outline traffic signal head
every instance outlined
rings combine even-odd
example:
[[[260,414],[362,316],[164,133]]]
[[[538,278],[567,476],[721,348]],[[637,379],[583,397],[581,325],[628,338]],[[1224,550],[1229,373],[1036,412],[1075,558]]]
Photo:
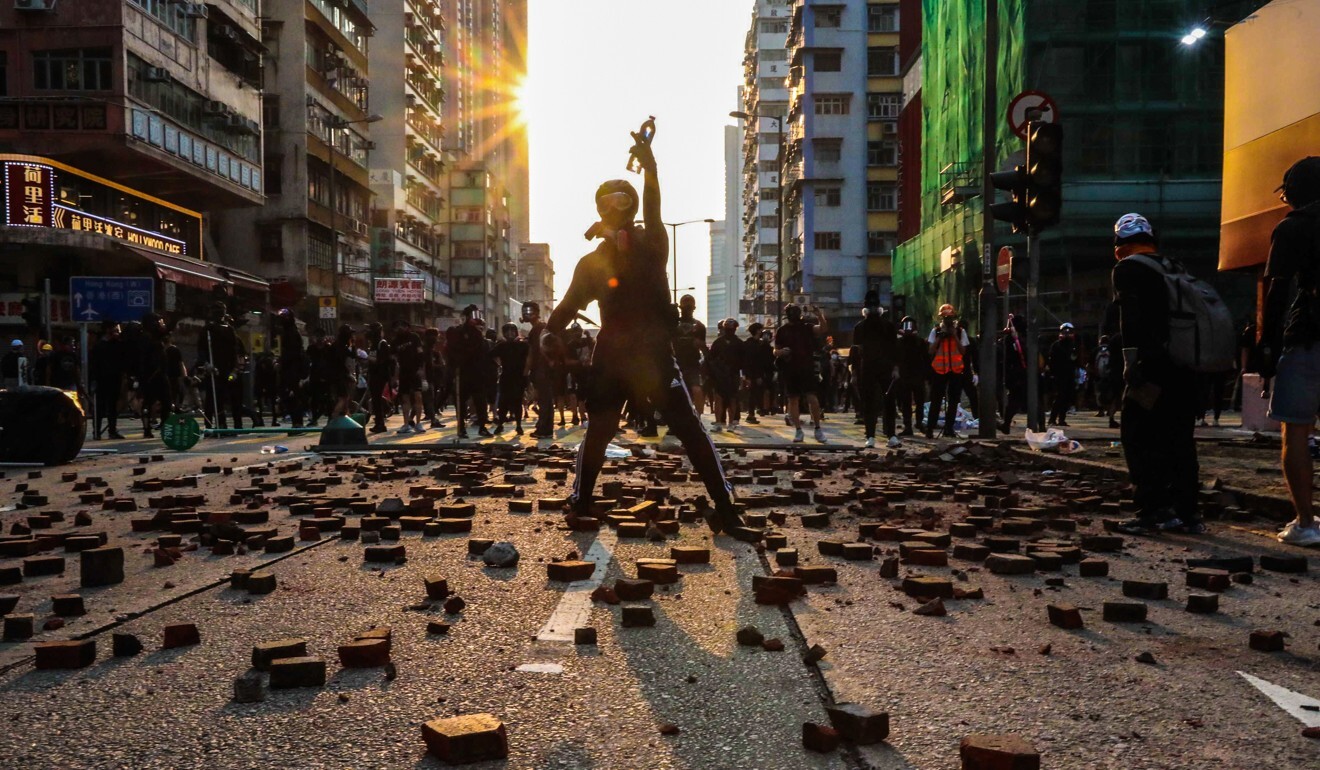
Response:
[[[1057,124],[1034,121],[1029,124],[1026,155],[1027,161],[1026,173],[1027,179],[1026,217],[1030,233],[1035,234],[1059,223],[1062,208],[1063,136],[1062,127]]]
[[[1025,232],[1027,228],[1028,183],[1026,169],[1022,166],[1017,166],[1014,170],[991,173],[990,180],[993,188],[1010,192],[1011,202],[990,204],[990,213],[995,219],[1012,223],[1013,233]]]

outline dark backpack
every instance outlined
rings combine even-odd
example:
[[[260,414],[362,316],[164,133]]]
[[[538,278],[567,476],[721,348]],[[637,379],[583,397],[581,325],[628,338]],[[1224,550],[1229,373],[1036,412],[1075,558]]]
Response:
[[[1158,272],[1164,277],[1168,300],[1169,327],[1167,348],[1172,362],[1177,366],[1201,373],[1218,373],[1232,370],[1237,354],[1237,338],[1232,315],[1215,289],[1204,281],[1191,275],[1178,260],[1159,255],[1137,254],[1128,257]]]

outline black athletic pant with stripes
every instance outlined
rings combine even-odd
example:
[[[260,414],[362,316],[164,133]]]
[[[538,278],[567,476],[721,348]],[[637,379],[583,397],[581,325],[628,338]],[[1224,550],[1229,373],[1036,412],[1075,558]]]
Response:
[[[598,356],[592,361],[586,403],[589,420],[586,435],[579,448],[572,502],[573,509],[586,516],[590,513],[596,483],[604,463],[606,448],[616,435],[623,406],[630,398],[648,402],[663,415],[670,433],[680,440],[692,465],[701,478],[716,510],[728,510],[732,505],[732,488],[725,476],[715,448],[696,412],[670,348],[647,351],[631,350],[619,360]]]

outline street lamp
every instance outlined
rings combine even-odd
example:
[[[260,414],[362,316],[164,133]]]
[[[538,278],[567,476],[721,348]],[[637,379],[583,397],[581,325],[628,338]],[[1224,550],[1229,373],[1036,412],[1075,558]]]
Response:
[[[758,112],[732,111],[728,116],[750,122],[753,118],[775,120],[777,128],[778,195],[776,200],[777,242],[776,295],[775,297],[777,321],[776,326],[782,326],[784,304],[783,297],[784,275],[784,217],[783,213],[784,193],[784,172],[786,157],[785,148],[784,116],[775,115],[762,115]],[[759,136],[759,124],[756,132]],[[759,218],[759,201],[758,203],[758,220]]]
[[[685,221],[678,223],[663,223],[672,229],[671,247],[673,252],[673,274],[672,278],[673,294],[673,302],[677,305],[678,297],[677,275],[678,265],[677,234],[678,228],[682,226],[699,223],[714,224],[716,220],[708,218],[706,219]]]
[[[1187,34],[1181,38],[1181,43],[1186,46],[1193,46],[1208,35],[1208,31],[1205,27],[1198,25]]]
[[[384,119],[382,115],[372,114],[365,118],[353,120],[340,119],[332,116],[326,123],[328,132],[329,181],[328,186],[330,217],[330,226],[332,238],[332,290],[335,301],[336,314],[338,314],[340,301],[339,277],[343,268],[340,257],[336,193],[335,187],[337,146],[335,140],[337,131],[344,129],[351,125],[376,123]]]

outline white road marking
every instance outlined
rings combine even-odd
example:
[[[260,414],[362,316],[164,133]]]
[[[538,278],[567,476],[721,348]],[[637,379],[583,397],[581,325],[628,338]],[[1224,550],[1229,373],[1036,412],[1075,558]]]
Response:
[[[584,561],[593,562],[596,566],[590,579],[569,583],[557,608],[535,637],[537,642],[574,642],[574,629],[588,624],[592,608],[591,593],[602,583],[612,556],[612,550],[617,542],[616,534],[603,528],[583,558]]]
[[[1320,700],[1282,687],[1244,672],[1238,671],[1240,675],[1282,709],[1308,727],[1320,727],[1320,711],[1307,710],[1302,706],[1320,707]]]
[[[547,663],[530,663],[520,665],[515,669],[517,672],[530,673],[553,674],[563,674],[564,668],[561,664]]]

